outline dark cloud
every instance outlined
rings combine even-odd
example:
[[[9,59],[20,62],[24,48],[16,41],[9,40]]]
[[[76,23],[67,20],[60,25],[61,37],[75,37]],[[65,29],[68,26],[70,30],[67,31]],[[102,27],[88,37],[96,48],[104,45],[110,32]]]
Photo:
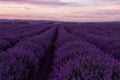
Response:
[[[0,1],[4,2],[8,2],[21,3],[25,3],[39,5],[49,5],[56,6],[60,6],[73,5],[75,3],[72,3],[62,2],[58,0],[59,1],[55,0],[0,0]]]
[[[5,2],[28,2],[30,0],[0,0],[0,1]]]

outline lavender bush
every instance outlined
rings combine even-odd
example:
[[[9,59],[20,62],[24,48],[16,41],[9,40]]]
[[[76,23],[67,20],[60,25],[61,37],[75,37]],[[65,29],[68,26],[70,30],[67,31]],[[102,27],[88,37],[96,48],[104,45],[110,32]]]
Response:
[[[31,24],[31,23],[27,24],[23,23],[14,23],[0,24],[0,80],[120,80],[120,24],[108,23],[75,23],[59,22],[61,23],[55,22],[42,22],[44,23]]]
[[[89,43],[82,41],[73,41],[75,42],[70,42],[66,43],[59,48],[58,49],[55,54],[55,57],[53,71],[50,79],[49,80],[80,80],[119,80],[120,72],[120,66],[119,62],[118,62],[112,58],[110,56],[106,55],[94,46],[89,44]]]

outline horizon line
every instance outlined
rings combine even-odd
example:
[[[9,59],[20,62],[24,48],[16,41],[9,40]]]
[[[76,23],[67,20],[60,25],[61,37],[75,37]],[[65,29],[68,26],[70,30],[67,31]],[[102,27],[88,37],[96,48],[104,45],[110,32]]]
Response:
[[[73,22],[78,23],[103,23],[116,22],[120,22],[120,21],[70,21],[58,20],[47,20],[35,19],[31,20],[33,19],[8,19],[0,18],[0,20],[4,20],[8,21],[6,20],[13,21],[17,20],[20,21],[44,21],[57,22],[72,22],[75,23]]]

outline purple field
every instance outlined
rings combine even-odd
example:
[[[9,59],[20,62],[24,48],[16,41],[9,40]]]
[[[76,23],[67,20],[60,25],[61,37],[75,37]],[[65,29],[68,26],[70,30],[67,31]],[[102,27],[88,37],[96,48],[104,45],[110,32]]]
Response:
[[[114,23],[54,23],[46,23],[34,24],[30,24],[26,23],[28,24],[0,24],[0,80],[120,80],[120,24]]]

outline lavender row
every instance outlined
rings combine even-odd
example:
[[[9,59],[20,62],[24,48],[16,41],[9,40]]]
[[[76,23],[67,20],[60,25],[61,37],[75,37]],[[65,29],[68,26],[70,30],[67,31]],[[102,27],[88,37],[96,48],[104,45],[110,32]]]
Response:
[[[84,40],[87,41],[92,44],[95,45],[106,53],[107,53],[119,61],[120,61],[120,48],[119,43],[120,45],[120,39],[118,38],[112,38],[105,36],[97,35],[85,32],[86,31],[82,32],[84,31],[77,31],[79,32],[72,31],[74,32],[70,32],[72,33],[79,36],[80,37]]]
[[[98,35],[102,35],[115,38],[119,38],[120,36],[119,37],[120,33],[120,27],[119,29],[120,25],[120,24],[114,24],[110,23],[112,24],[108,23],[104,24],[100,23],[95,23],[97,24],[93,23],[95,24],[90,23],[92,24],[88,23],[90,24],[84,23],[86,24],[65,24],[67,25],[62,24],[61,26],[63,26],[67,28],[72,31],[79,31],[77,32],[84,31],[86,33],[90,33]]]
[[[22,39],[29,37],[33,37],[32,36],[40,34],[50,28],[51,27],[41,27],[41,28],[34,30],[27,31],[23,33],[19,34],[9,35],[10,36],[5,36],[3,37],[5,38],[1,39],[0,44],[0,48],[1,50],[5,50],[10,47],[11,47]]]
[[[55,52],[55,56],[53,68],[53,73],[52,71],[49,80],[118,80],[120,79],[119,74],[120,76],[120,67],[119,69],[120,63],[114,59],[109,55],[105,54],[105,53],[95,46],[85,41],[82,40],[86,40],[81,36],[79,36],[73,35],[69,33],[62,27],[60,27],[58,31],[58,38],[56,44],[56,45],[57,50]]]
[[[53,35],[55,31],[55,28],[53,28],[49,30],[40,35],[33,37],[23,40],[22,41],[12,48],[8,49],[8,51],[6,52],[1,52],[0,55],[1,60],[0,67],[0,79],[5,80],[31,80],[36,79],[34,80],[39,80],[38,77],[39,79],[39,74],[40,72],[39,71],[41,67],[42,63],[42,61],[41,63],[43,57],[44,57],[46,53],[45,53],[49,46],[50,46]]]
[[[79,38],[79,37],[68,33],[64,28],[65,27],[60,26],[58,29],[58,37],[56,42],[56,46],[57,48],[61,46],[63,44],[67,42],[77,40],[81,40],[81,38]]]
[[[38,29],[42,27],[48,27],[49,26],[49,27],[52,27],[53,25],[46,25],[46,24],[29,24],[29,25],[14,25],[14,27],[6,28],[6,26],[4,26],[5,27],[5,29],[2,29],[1,25],[0,28],[1,30],[0,30],[1,33],[3,33],[7,35],[7,34],[9,35],[9,34],[12,34],[13,35],[13,34],[19,34],[25,32],[25,31],[29,31],[29,30],[35,30],[35,29]],[[11,25],[12,26],[12,25]],[[15,27],[15,28],[14,27]],[[8,33],[9,32],[9,33]]]
[[[120,78],[120,63],[115,60],[109,56],[107,55],[106,55],[94,46],[89,44],[89,43],[82,41],[73,41],[71,42],[67,42],[57,49],[56,53],[55,54],[54,64],[53,67],[53,71],[50,76],[49,80],[119,80]]]

